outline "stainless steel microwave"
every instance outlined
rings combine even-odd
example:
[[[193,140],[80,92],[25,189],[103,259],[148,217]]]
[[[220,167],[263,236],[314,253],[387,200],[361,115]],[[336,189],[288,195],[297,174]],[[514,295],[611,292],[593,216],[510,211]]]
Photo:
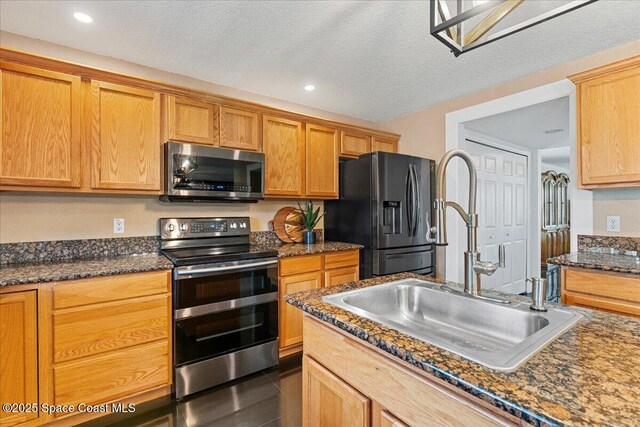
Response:
[[[223,201],[238,202],[256,202],[264,198],[264,155],[260,153],[226,149],[201,145],[170,141],[165,143],[165,178],[164,193],[160,198],[165,201],[176,202],[219,202]]]

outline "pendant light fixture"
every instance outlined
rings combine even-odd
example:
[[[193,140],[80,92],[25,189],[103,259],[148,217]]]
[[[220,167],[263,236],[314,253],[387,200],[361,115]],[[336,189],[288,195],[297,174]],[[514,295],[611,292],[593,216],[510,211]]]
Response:
[[[541,5],[553,3],[536,0],[430,0],[430,33],[444,44],[449,47],[455,56],[459,55],[556,17],[592,3],[598,0],[573,0],[549,10],[540,10]],[[509,25],[511,17],[517,18]],[[527,17],[532,14],[536,15]]]

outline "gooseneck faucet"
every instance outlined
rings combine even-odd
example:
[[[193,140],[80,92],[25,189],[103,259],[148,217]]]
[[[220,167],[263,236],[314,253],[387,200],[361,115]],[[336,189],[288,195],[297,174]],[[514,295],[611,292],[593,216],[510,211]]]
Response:
[[[447,152],[443,157],[437,167],[436,196],[434,203],[435,213],[435,226],[430,230],[435,236],[435,244],[439,246],[448,246],[446,226],[446,207],[453,207],[460,215],[466,224],[467,230],[467,249],[464,253],[464,293],[500,302],[508,303],[508,300],[497,298],[481,296],[481,274],[490,276],[499,268],[505,266],[505,245],[499,244],[499,262],[480,261],[480,254],[477,249],[477,238],[478,216],[476,209],[477,179],[476,169],[473,160],[469,154],[462,150],[456,149]],[[469,203],[467,212],[456,202],[446,200],[446,171],[448,164],[454,157],[458,157],[465,161],[469,171]]]

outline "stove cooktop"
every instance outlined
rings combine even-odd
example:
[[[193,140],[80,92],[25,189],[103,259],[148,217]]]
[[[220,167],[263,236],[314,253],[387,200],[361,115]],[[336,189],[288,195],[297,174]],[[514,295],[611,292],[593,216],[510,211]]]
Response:
[[[164,250],[160,252],[172,261],[175,266],[193,265],[220,262],[273,257],[277,257],[278,253],[277,250],[271,250],[255,247],[249,244],[213,247],[201,247]]]

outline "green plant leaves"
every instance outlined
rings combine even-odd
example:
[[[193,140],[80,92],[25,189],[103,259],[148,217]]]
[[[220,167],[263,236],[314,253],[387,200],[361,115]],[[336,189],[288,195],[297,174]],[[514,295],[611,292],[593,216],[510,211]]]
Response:
[[[308,201],[307,204],[306,209],[303,209],[299,202],[297,202],[299,211],[301,215],[304,228],[308,231],[312,231],[323,216],[324,216],[325,212],[320,213],[320,208],[318,208],[314,211],[312,201]]]

